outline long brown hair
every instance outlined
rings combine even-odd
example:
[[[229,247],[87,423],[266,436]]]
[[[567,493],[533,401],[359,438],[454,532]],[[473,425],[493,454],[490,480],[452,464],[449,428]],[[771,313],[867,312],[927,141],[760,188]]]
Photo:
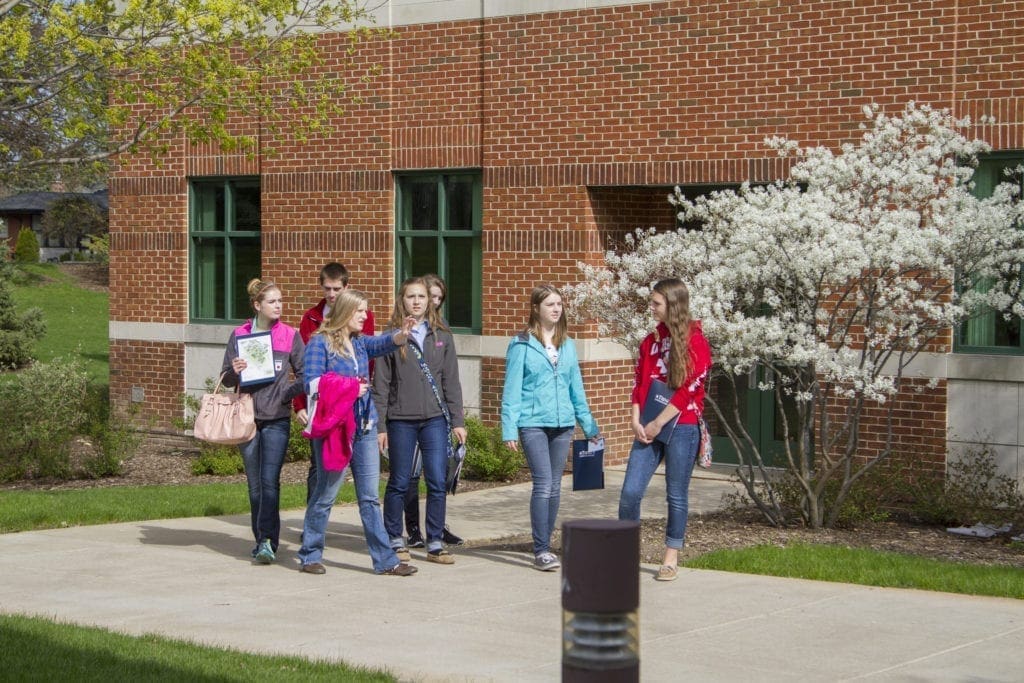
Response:
[[[389,323],[390,328],[400,329],[407,314],[404,305],[404,296],[409,287],[419,285],[423,287],[427,295],[427,301],[425,318],[432,329],[448,331],[448,327],[444,323],[440,313],[433,305],[429,297],[429,286],[425,278],[421,276],[407,278],[402,282],[396,295],[393,311]],[[404,360],[406,356],[406,346],[404,345],[399,349],[399,353]]]
[[[351,346],[351,338],[359,333],[354,334],[348,329],[348,324],[360,306],[368,301],[366,295],[358,290],[344,289],[338,295],[328,315],[316,333],[325,335],[328,350],[339,355],[351,358],[355,356]]]
[[[689,305],[689,290],[681,280],[673,278],[659,281],[654,285],[653,290],[663,296],[666,302],[666,313],[664,321],[670,333],[671,341],[668,378],[670,387],[677,388],[683,384],[691,369],[691,360],[689,350],[690,333],[692,320]]]
[[[544,344],[540,320],[539,309],[541,304],[551,295],[558,295],[563,301],[563,308],[562,315],[556,323],[552,343],[556,349],[560,348],[567,336],[567,317],[565,309],[564,298],[561,293],[553,284],[541,284],[534,287],[531,294],[530,315],[528,325],[529,332],[533,334],[542,345]]]

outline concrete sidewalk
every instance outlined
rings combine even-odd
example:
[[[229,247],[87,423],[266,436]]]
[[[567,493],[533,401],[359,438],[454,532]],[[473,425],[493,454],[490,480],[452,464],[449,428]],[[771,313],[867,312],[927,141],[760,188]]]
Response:
[[[302,512],[285,512],[278,565],[256,567],[248,559],[251,542],[247,515],[145,522],[0,535],[0,611],[39,615],[136,634],[153,633],[256,652],[292,654],[387,669],[407,681],[554,681],[560,677],[561,598],[559,573],[532,571],[528,554],[485,549],[457,549],[455,566],[430,565],[414,552],[420,573],[408,579],[373,575],[354,505],[336,507],[330,526],[324,576],[300,575],[296,555]],[[1024,680],[1024,602],[682,569],[676,583],[655,583],[649,565],[641,570],[641,672],[643,681],[1019,681]],[[529,484],[462,494],[449,498],[449,516],[456,531],[474,542],[528,532]],[[622,473],[612,470],[607,490],[573,493],[565,481],[561,519],[615,516]],[[732,485],[720,479],[698,477],[691,488],[691,513],[712,511]],[[644,514],[664,515],[663,480],[656,475]]]

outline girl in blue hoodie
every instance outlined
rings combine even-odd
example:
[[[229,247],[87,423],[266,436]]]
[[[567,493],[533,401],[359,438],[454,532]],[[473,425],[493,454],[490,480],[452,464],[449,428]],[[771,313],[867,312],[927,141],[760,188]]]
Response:
[[[530,506],[531,526],[535,558],[534,567],[541,571],[553,571],[561,567],[558,559],[550,550],[550,540],[555,526],[560,500],[561,480],[571,443],[574,426],[578,422],[586,437],[596,440],[600,432],[587,403],[574,342],[567,334],[567,326],[561,293],[552,285],[544,284],[533,288],[528,328],[512,339],[506,355],[506,372],[502,400],[502,437],[508,447],[515,451],[521,441],[533,482]]]

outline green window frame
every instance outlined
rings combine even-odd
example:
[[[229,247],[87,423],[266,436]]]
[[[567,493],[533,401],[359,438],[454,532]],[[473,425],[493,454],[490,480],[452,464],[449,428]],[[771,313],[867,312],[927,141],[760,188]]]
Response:
[[[1008,320],[1001,314],[994,310],[979,315],[963,323],[958,330],[955,339],[954,352],[969,353],[1024,355],[1024,337],[1021,333],[1021,319],[1017,316],[1013,316]],[[998,183],[1010,181],[1004,172],[1024,163],[1024,151],[1009,151],[986,155],[980,159],[973,178],[975,184],[974,193],[980,197],[990,197]],[[1021,176],[1016,176],[1015,181],[1023,186]],[[986,283],[976,283],[975,287],[986,287]]]
[[[396,216],[396,275],[398,283],[409,277],[434,273],[444,279],[449,289],[442,311],[453,332],[479,334],[482,328],[482,173],[478,170],[447,170],[395,174]]]
[[[189,185],[189,232],[190,318],[191,322],[212,323],[236,322],[249,317],[251,310],[245,286],[249,279],[261,274],[261,206],[260,181],[258,177],[220,177],[192,179]]]

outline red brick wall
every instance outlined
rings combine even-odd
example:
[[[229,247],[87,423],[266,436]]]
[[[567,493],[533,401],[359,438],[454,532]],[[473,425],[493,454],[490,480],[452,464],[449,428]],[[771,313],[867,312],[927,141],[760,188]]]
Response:
[[[352,269],[354,286],[367,290],[379,318],[387,317],[393,288],[393,170],[482,167],[484,182],[483,334],[506,336],[525,324],[528,289],[540,280],[566,284],[577,279],[577,261],[597,262],[609,243],[637,227],[672,225],[672,213],[664,199],[670,186],[769,180],[785,176],[787,164],[763,150],[764,137],[778,135],[833,147],[857,137],[863,104],[875,103],[894,113],[910,100],[953,108],[958,115],[995,114],[999,123],[976,126],[975,132],[1002,149],[1024,148],[1024,1],[938,0],[931,2],[850,1],[798,2],[794,0],[729,2],[680,1],[397,27],[397,38],[365,44],[349,66],[344,36],[321,37],[328,63],[305,76],[311,83],[326,70],[351,73],[350,86],[363,101],[350,104],[328,133],[299,146],[290,131],[254,160],[171,141],[170,155],[157,165],[141,154],[113,174],[111,208],[113,244],[111,316],[116,321],[186,322],[186,175],[227,173],[260,174],[263,180],[264,269],[284,286],[289,321],[317,298],[316,273],[325,260],[340,259]],[[603,425],[614,425],[628,390],[628,364],[585,363],[588,390]],[[482,395],[485,419],[495,419],[502,358],[484,359]],[[112,396],[149,377],[147,367],[118,366],[112,355]],[[159,296],[140,296],[138,272],[161,283]],[[615,456],[629,439],[624,427],[607,427]],[[149,404],[145,406],[164,419],[178,411],[176,403]],[[385,68],[370,84],[359,80],[375,63]],[[592,337],[594,326],[578,326],[575,337]],[[252,130],[253,121],[237,120],[238,130]]]
[[[112,340],[110,346],[110,396],[113,408],[122,416],[128,416],[129,407],[138,410],[130,417],[142,428],[168,429],[174,425],[170,421],[183,415],[182,395],[184,391],[184,349],[181,344],[119,340]],[[145,390],[143,403],[136,404],[131,401],[132,386],[140,386]],[[154,424],[150,421],[152,417],[162,418],[160,423]],[[173,411],[168,410],[174,405]]]

